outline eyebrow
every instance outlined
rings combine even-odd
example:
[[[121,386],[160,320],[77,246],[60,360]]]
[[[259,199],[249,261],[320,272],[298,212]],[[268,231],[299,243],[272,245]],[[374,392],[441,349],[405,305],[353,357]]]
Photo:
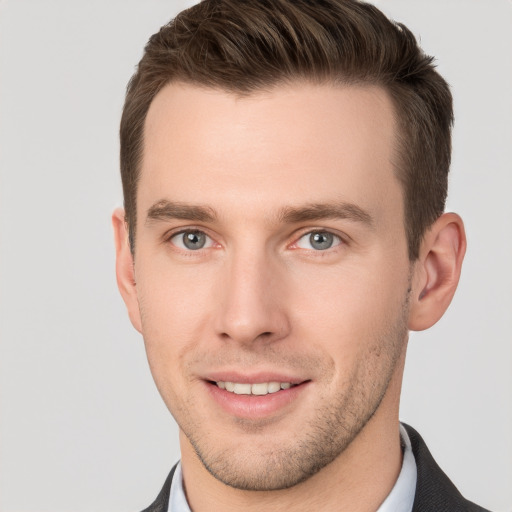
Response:
[[[208,207],[177,202],[172,202],[164,199],[157,202],[148,209],[146,219],[146,223],[153,221],[161,221],[177,219],[188,220],[203,222],[212,222],[216,220],[216,216],[214,210]]]
[[[285,207],[281,212],[279,216],[280,220],[286,223],[296,223],[326,219],[344,219],[361,223],[369,227],[374,227],[374,219],[368,212],[355,204],[343,202],[337,203],[313,204],[298,208],[292,207]]]
[[[314,203],[299,207],[288,206],[281,209],[276,217],[279,222],[289,224],[327,219],[344,219],[364,224],[369,227],[374,227],[374,219],[368,212],[355,204],[343,202],[335,203]],[[217,221],[217,215],[212,208],[200,205],[192,205],[187,203],[173,202],[165,199],[157,202],[148,209],[146,223],[154,221],[163,221],[177,219],[211,223]]]

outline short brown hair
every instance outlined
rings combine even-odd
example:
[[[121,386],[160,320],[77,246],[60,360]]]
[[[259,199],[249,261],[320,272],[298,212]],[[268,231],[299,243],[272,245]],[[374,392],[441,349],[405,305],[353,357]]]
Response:
[[[120,158],[125,207],[132,251],[135,245],[136,199],[143,149],[145,119],[150,105],[156,94],[168,83],[177,81],[221,89],[242,95],[299,79],[317,83],[350,84],[370,84],[384,87],[393,101],[398,126],[395,169],[404,191],[404,213],[409,255],[411,261],[418,257],[420,243],[426,230],[444,211],[451,153],[452,97],[447,83],[434,69],[433,58],[424,54],[413,35],[404,25],[391,21],[374,6],[355,0],[205,0],[182,12],[150,38],[136,72],[128,84],[120,131]]]

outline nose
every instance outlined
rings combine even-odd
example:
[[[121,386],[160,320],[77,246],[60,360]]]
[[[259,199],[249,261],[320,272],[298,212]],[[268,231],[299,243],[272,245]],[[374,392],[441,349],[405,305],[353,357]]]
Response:
[[[258,255],[245,253],[234,254],[227,262],[220,276],[218,300],[218,313],[216,317],[216,329],[219,336],[226,340],[231,340],[240,344],[266,343],[278,341],[288,335],[290,328],[289,319],[286,313],[286,290],[283,277],[283,269],[267,255],[263,254]]]

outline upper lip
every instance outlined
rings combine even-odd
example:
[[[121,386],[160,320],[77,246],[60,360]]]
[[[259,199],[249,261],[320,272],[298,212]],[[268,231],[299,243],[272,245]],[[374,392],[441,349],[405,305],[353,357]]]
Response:
[[[299,377],[284,373],[284,372],[260,371],[256,372],[242,372],[238,370],[236,371],[213,371],[204,376],[204,379],[208,381],[217,382],[249,383],[251,384],[260,383],[275,382],[295,384],[299,384],[309,379]]]

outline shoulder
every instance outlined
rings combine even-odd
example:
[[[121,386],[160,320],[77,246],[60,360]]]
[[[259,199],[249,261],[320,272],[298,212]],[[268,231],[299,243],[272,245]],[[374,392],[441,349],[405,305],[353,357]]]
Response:
[[[422,438],[416,430],[409,426],[404,424],[404,426],[409,436],[417,467],[417,482],[415,498],[412,512],[490,512],[485,509],[465,499],[460,493],[452,482],[436,463]]]
[[[167,512],[168,510],[170,492],[172,480],[177,466],[176,464],[171,470],[159,494],[153,503],[148,507],[141,512]]]

